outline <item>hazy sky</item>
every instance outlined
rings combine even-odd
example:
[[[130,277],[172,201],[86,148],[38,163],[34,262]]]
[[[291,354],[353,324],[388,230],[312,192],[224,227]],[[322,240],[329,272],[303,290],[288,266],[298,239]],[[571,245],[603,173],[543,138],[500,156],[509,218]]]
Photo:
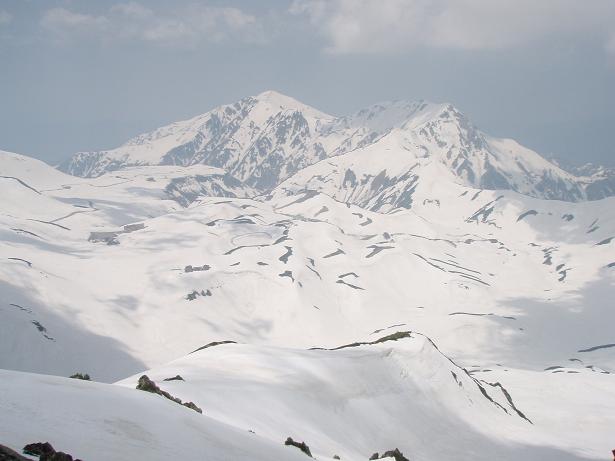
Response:
[[[400,99],[452,102],[488,134],[511,137],[538,151],[577,164],[591,161],[615,166],[615,148],[612,141],[615,130],[615,0],[306,0],[180,1],[0,0],[0,149],[31,155],[53,163],[77,151],[113,148],[137,134],[271,88],[330,113],[342,115],[383,100]]]

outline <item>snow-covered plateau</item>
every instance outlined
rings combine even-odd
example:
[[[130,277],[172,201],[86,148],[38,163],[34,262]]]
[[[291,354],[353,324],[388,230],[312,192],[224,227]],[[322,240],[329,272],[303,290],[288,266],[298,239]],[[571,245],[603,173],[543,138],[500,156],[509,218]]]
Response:
[[[511,140],[489,137],[450,104],[390,102],[373,106],[348,117],[333,117],[271,90],[136,137],[114,150],[78,153],[56,168],[31,158],[0,150],[0,444],[19,452],[27,443],[48,441],[56,448],[83,460],[302,460],[309,455],[284,441],[305,442],[314,459],[364,460],[397,448],[410,461],[471,460],[605,460],[615,445],[615,204],[612,171],[591,166],[571,173]],[[156,383],[159,393],[136,389],[143,374]],[[76,373],[88,373],[93,381],[67,378]]]

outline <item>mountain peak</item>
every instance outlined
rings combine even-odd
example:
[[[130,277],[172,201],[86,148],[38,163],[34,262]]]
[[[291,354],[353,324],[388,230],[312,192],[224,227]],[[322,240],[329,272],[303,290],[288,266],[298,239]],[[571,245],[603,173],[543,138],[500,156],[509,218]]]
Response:
[[[273,103],[278,103],[282,105],[286,105],[301,104],[295,99],[289,96],[283,94],[274,90],[266,90],[253,97],[256,99]]]
[[[314,117],[319,118],[332,119],[332,116],[318,110],[313,107],[301,102],[296,99],[273,90],[266,90],[251,98],[262,104],[265,104],[269,106],[274,110],[292,110],[304,112]]]

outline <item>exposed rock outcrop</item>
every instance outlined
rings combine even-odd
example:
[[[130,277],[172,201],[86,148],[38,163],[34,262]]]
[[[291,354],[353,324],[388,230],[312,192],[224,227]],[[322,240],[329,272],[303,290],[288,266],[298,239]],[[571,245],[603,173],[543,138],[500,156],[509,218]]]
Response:
[[[288,437],[285,442],[284,444],[288,446],[293,446],[298,448],[309,457],[312,457],[311,451],[305,442],[300,442],[300,443],[295,441],[290,437]]]
[[[160,395],[174,402],[191,409],[199,413],[202,413],[202,409],[192,402],[182,402],[182,400],[173,396],[167,392],[159,388],[154,381],[153,381],[146,375],[142,375],[139,379],[136,389]]]
[[[393,458],[397,461],[411,461],[403,455],[398,448],[393,449],[395,450],[391,450],[387,451],[380,456],[379,456],[378,452],[374,453],[369,459],[371,461],[386,458]]]

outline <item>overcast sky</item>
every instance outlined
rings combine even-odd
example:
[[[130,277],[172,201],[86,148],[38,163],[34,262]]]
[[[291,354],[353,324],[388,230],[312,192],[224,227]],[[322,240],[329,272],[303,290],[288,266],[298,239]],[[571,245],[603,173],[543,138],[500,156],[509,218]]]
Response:
[[[398,99],[452,102],[486,133],[513,138],[543,154],[577,164],[591,161],[615,166],[615,150],[612,140],[615,129],[615,0],[283,0],[204,1],[0,0],[0,149],[26,154],[54,163],[78,151],[116,147],[134,135],[271,88],[332,114],[343,115],[380,101]]]

